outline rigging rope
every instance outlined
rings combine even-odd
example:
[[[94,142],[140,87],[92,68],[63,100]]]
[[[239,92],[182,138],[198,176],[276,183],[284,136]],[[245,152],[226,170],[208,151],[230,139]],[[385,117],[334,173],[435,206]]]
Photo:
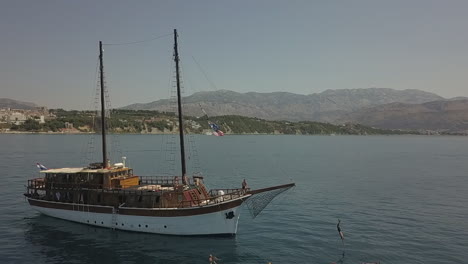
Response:
[[[167,134],[163,133],[161,140],[161,149],[163,150],[161,154],[163,157],[163,163],[160,167],[162,175],[171,176],[175,175],[176,149],[176,135],[170,132]],[[176,117],[177,101],[175,90],[175,69],[170,76],[168,81],[169,103],[169,107],[166,112],[172,112]],[[172,56],[170,69],[174,69],[174,61]],[[171,130],[175,128],[169,129]]]
[[[198,104],[206,119],[210,128],[214,131],[213,132],[218,134],[219,135],[224,135],[224,134],[220,129],[218,125],[211,121],[207,113],[200,103],[198,103]],[[215,91],[219,90],[218,89],[214,83],[208,76],[208,75],[201,65],[196,59],[193,55],[191,56],[193,60],[202,74],[203,74],[205,78],[208,82],[213,90]],[[223,133],[219,133],[220,130]]]
[[[86,136],[82,142],[81,155],[82,155],[80,164],[89,164],[93,160],[90,156],[91,149],[91,145],[94,145],[94,134]],[[92,95],[94,95],[96,90],[96,88],[98,81],[98,76],[99,60],[100,59],[96,58],[96,64],[94,73],[94,77],[92,85]],[[89,107],[90,111],[91,110],[95,107],[94,106],[93,102],[90,102]],[[90,130],[94,132],[94,116],[93,118],[93,122],[91,125]]]
[[[192,58],[198,67],[199,69],[203,74],[206,79],[210,84],[214,90],[218,90],[218,89],[215,84],[211,80],[208,76],[204,70],[192,54]]]
[[[168,33],[163,35],[162,35],[149,39],[138,41],[131,42],[117,43],[103,43],[104,46],[109,46],[124,45],[128,45],[137,44],[141,43],[148,42],[159,39],[164,37],[171,36],[174,34],[172,33]]]
[[[201,174],[201,169],[199,159],[198,150],[194,134],[192,133],[187,133],[187,126],[191,126],[193,125],[192,121],[186,122],[190,120],[186,120],[183,122],[187,124],[184,125],[185,134],[185,138],[187,142],[186,147],[186,157],[187,167],[191,169],[193,175],[197,174]],[[187,87],[194,89],[191,83],[189,76],[185,71],[184,65],[182,61],[180,61],[180,65],[181,87],[181,94],[184,95]]]

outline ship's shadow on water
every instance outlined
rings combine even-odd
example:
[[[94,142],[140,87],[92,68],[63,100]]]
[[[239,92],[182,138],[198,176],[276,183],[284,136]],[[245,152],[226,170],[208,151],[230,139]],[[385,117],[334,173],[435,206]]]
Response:
[[[47,263],[208,263],[209,254],[223,257],[219,263],[243,263],[237,253],[237,244],[236,237],[194,237],[172,236],[121,231],[114,230],[65,221],[42,215],[39,215],[25,219],[25,241],[29,244],[28,248],[37,260],[42,260]]]

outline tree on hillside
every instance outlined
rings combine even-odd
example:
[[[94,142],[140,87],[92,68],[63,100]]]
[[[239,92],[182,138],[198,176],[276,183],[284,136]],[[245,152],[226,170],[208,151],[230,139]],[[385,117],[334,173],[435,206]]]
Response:
[[[36,131],[40,129],[40,127],[39,122],[33,119],[27,119],[20,127],[25,130],[28,131]]]

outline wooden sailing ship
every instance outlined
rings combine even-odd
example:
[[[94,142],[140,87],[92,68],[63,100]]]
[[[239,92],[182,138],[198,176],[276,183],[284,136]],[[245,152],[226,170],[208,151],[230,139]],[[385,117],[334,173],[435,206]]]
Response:
[[[183,122],[179,74],[178,34],[174,29],[174,56],[176,75],[181,165],[181,174],[173,176],[135,176],[131,168],[126,167],[125,162],[111,165],[107,157],[106,142],[106,129],[102,42],[99,43],[100,79],[101,92],[102,162],[79,168],[63,168],[42,170],[43,177],[28,180],[25,196],[32,207],[45,215],[91,225],[123,230],[174,235],[236,235],[241,206],[246,203],[255,217],[275,196],[292,187],[293,183],[256,190],[252,190],[246,187],[233,189],[215,189],[209,190],[205,187],[202,176],[188,176],[186,171]]]

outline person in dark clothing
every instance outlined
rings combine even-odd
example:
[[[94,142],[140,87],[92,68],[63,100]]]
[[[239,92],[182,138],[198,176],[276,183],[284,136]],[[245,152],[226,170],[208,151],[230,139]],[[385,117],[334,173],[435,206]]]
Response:
[[[248,186],[246,180],[244,179],[242,183],[242,189],[244,189],[244,190],[248,188]]]

